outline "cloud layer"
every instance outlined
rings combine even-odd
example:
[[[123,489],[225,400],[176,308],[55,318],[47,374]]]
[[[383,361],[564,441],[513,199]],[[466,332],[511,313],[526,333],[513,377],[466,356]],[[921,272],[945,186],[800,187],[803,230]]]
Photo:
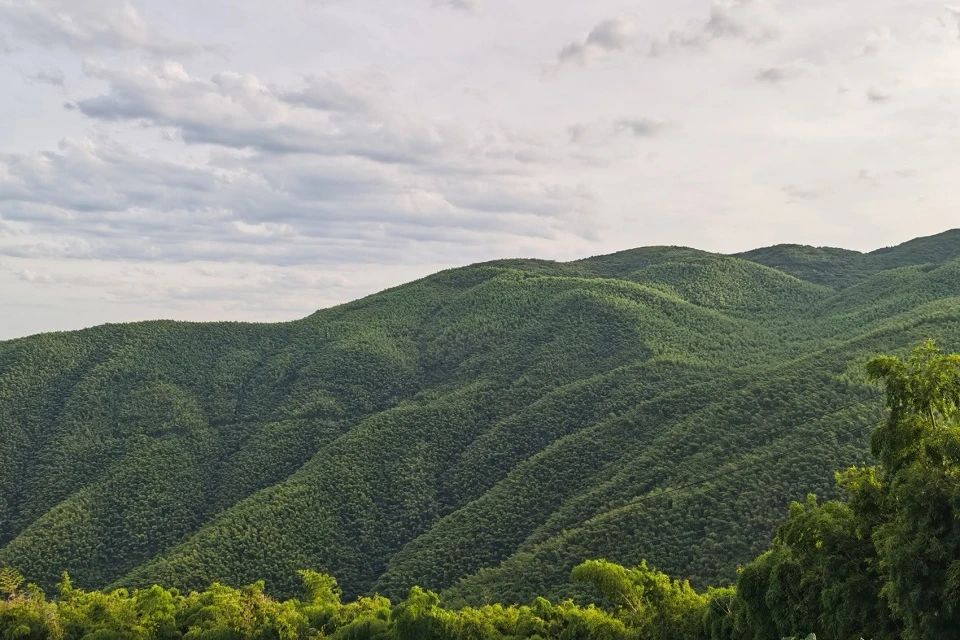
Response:
[[[0,0],[0,79],[9,89],[0,104],[8,144],[0,151],[0,288],[13,311],[0,322],[0,337],[103,321],[153,317],[268,319],[292,318],[450,265],[515,255],[563,259],[644,244],[669,243],[732,251],[783,240],[874,247],[951,226],[957,169],[953,140],[957,131],[955,67],[960,61],[959,12],[936,2],[837,3],[736,0],[622,3],[604,0],[583,5],[462,0],[385,5],[373,0],[280,0],[269,8],[258,2],[117,0]]]
[[[151,27],[137,8],[126,0],[7,0],[0,0],[0,19],[18,38],[34,46],[46,48],[64,48],[83,53],[111,50],[143,51],[158,55],[180,55],[196,51],[198,47],[165,35]]]

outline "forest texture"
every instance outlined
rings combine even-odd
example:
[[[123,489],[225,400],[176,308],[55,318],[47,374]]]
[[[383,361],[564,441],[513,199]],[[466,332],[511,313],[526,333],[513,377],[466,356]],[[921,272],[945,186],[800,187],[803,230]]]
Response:
[[[907,360],[885,355],[869,361],[866,372],[885,386],[889,418],[871,434],[875,466],[853,467],[835,474],[843,499],[820,502],[813,495],[792,504],[767,551],[740,569],[735,586],[698,592],[686,581],[675,580],[643,563],[631,569],[603,560],[588,560],[573,568],[571,582],[586,586],[586,601],[553,603],[539,596],[526,605],[491,604],[453,609],[441,607],[440,596],[415,585],[396,605],[381,595],[364,596],[346,604],[333,577],[307,570],[300,571],[303,596],[282,601],[266,595],[263,581],[238,589],[218,584],[186,594],[158,586],[134,590],[86,591],[75,588],[65,573],[52,600],[13,569],[0,569],[0,637],[15,639],[288,639],[326,637],[356,640],[499,640],[529,638],[620,640],[720,640],[804,637],[839,640],[857,638],[921,640],[954,638],[960,625],[960,391],[960,355],[944,355],[930,341],[915,349]]]
[[[497,261],[448,271],[292,322],[266,325],[148,322],[34,336],[0,343],[0,560],[52,595],[66,570],[79,591],[164,585],[188,593],[218,582],[239,586],[265,580],[267,592],[279,598],[302,597],[301,568],[336,576],[346,600],[379,592],[399,603],[414,584],[441,595],[446,607],[583,598],[590,588],[569,576],[584,559],[601,558],[631,568],[645,560],[668,575],[688,577],[697,590],[738,580],[737,569],[765,551],[786,505],[813,492],[825,500],[846,495],[832,480],[834,470],[870,464],[870,435],[884,419],[879,389],[866,375],[865,363],[876,353],[904,354],[928,337],[950,352],[960,348],[960,232],[954,231],[871,253],[786,245],[728,256],[675,247],[649,247],[567,263],[524,260]]]

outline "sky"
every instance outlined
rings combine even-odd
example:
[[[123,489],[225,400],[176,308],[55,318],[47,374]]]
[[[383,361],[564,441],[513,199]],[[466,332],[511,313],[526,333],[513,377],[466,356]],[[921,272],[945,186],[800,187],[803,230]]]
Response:
[[[929,0],[664,0],[567,2],[550,0],[74,0],[0,0],[0,339],[111,322],[147,319],[285,321],[447,268],[506,256],[565,260],[645,245],[682,245],[726,253],[786,242],[869,250],[960,226],[960,7]]]

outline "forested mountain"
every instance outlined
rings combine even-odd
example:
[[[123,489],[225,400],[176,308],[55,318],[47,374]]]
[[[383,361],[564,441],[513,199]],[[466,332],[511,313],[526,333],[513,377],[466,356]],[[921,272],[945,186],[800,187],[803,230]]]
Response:
[[[932,341],[924,341],[905,358],[888,355],[874,357],[864,366],[868,377],[884,386],[887,414],[870,435],[872,466],[852,466],[835,474],[840,499],[819,502],[815,494],[791,503],[786,519],[779,524],[768,549],[738,570],[736,585],[697,591],[688,580],[673,579],[643,561],[631,568],[602,559],[589,559],[573,567],[569,581],[583,590],[577,598],[554,602],[539,595],[525,604],[488,603],[480,606],[444,607],[438,594],[414,585],[399,602],[376,594],[345,603],[334,576],[301,569],[302,596],[281,600],[266,593],[263,580],[238,588],[215,582],[205,589],[186,592],[160,585],[130,589],[78,590],[65,572],[52,599],[15,569],[0,566],[0,637],[23,640],[300,640],[308,637],[341,640],[713,640],[849,640],[954,640],[960,621],[957,603],[960,557],[960,354],[943,354]]]
[[[602,557],[632,566],[644,559],[699,586],[733,580],[736,568],[766,548],[786,503],[812,492],[828,497],[834,492],[833,471],[868,460],[867,438],[882,420],[880,389],[867,381],[862,365],[876,352],[902,353],[922,339],[935,338],[947,352],[960,348],[960,230],[869,253],[785,245],[729,256],[673,247],[644,248],[568,263],[510,259],[451,270],[289,323],[267,325],[160,322],[114,325],[0,342],[0,562],[49,587],[67,569],[82,587],[165,585],[199,589],[216,580],[240,585],[264,578],[272,594],[300,593],[297,569],[309,568],[336,575],[348,596],[376,591],[396,597],[414,583],[443,593],[448,603],[527,602],[534,596],[571,596],[570,570],[585,559]]]

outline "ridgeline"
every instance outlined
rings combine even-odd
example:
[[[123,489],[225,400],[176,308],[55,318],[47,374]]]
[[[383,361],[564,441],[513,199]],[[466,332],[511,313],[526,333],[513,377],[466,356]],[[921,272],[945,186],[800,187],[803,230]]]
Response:
[[[960,230],[869,253],[785,245],[729,256],[673,247],[644,248],[568,263],[510,259],[451,270],[289,323],[267,324],[152,322],[107,326],[0,342],[0,561],[48,589],[68,570],[79,588],[166,586],[198,590],[217,580],[238,586],[265,579],[268,592],[282,597],[302,593],[298,569],[309,568],[335,575],[348,598],[375,592],[403,598],[413,584],[441,593],[448,604],[529,603],[536,595],[560,599],[584,593],[570,571],[586,559],[601,558],[631,566],[643,560],[698,587],[735,581],[737,568],[766,549],[787,503],[807,495],[835,496],[833,471],[869,461],[868,437],[884,419],[880,389],[865,378],[864,365],[875,353],[901,353],[930,337],[948,352],[960,348]]]

